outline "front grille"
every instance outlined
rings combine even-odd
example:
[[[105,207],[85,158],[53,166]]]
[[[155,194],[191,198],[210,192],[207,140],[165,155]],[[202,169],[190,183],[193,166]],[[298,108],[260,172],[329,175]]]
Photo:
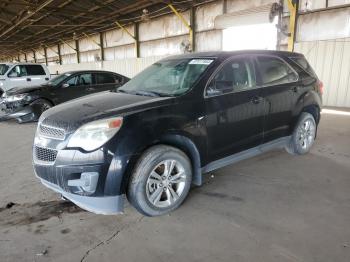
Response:
[[[56,150],[46,148],[35,146],[35,159],[41,162],[44,162],[48,164],[55,162],[57,155],[58,151]]]
[[[39,129],[39,133],[43,136],[54,139],[60,140],[64,140],[65,136],[65,131],[62,129],[45,125],[41,124],[40,123]]]

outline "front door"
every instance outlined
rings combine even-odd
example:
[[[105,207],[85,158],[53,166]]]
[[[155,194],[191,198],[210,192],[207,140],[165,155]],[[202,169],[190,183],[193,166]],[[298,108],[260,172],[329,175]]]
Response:
[[[90,73],[84,73],[80,74],[76,74],[70,77],[66,82],[62,84],[63,85],[52,90],[51,91],[50,93],[53,98],[54,103],[57,104],[61,103],[77,98],[90,94],[93,92],[92,87],[93,87],[92,78],[92,74]]]
[[[206,122],[208,137],[208,154],[212,161],[243,151],[261,144],[263,137],[263,130],[264,116],[266,109],[266,105],[264,100],[261,96],[261,89],[257,88],[254,64],[250,58],[238,56],[231,59],[224,64],[211,79],[206,88],[205,93],[205,100],[207,113]]]

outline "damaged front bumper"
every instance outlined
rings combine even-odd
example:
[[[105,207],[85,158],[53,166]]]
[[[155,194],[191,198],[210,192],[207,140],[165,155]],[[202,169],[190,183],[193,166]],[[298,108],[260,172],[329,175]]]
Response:
[[[15,107],[9,108],[3,101],[0,105],[1,114],[0,115],[0,121],[3,120],[15,119],[20,123],[30,122],[39,120],[40,114],[40,109],[35,106],[29,105]]]

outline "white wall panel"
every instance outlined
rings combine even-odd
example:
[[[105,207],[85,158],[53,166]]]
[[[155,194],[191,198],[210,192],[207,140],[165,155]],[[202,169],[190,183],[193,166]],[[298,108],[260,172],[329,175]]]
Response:
[[[136,57],[135,45],[133,44],[126,45],[117,47],[112,47],[104,49],[105,59],[105,60],[109,61],[114,60],[128,58]]]
[[[68,55],[63,55],[61,56],[62,60],[62,64],[72,64],[77,63],[77,58],[76,54],[66,54]]]
[[[302,11],[306,11],[318,9],[325,8],[326,6],[326,0],[301,0],[299,5],[299,9]]]
[[[205,5],[200,6],[196,9],[195,20],[196,28],[196,32],[204,31],[205,30],[214,29],[214,21],[216,17],[217,16],[223,14],[223,3],[221,0],[220,2],[216,2]]]
[[[279,1],[277,0],[248,0],[250,1],[244,0],[228,0],[227,3],[227,11],[228,13],[233,12],[235,12],[247,9],[258,7],[264,5],[274,3]]]
[[[73,64],[59,65],[49,65],[49,69],[51,74],[59,73],[60,74],[68,71],[77,70],[104,70],[116,72],[124,75],[130,77],[132,77],[150,65],[163,58],[163,56],[153,56],[155,57],[141,58],[137,58],[121,59],[113,61],[94,62],[88,63]]]
[[[66,43],[61,44],[60,47],[61,55],[71,54],[75,54],[77,52],[74,50],[76,47],[76,45],[74,40],[70,41],[66,41]]]
[[[348,4],[350,3],[350,0],[328,0],[328,4],[330,7],[335,6],[343,5]]]
[[[90,35],[90,36],[85,38],[79,39],[79,50],[83,52],[85,51],[94,50],[100,49],[100,46],[96,44],[99,43],[100,43],[100,38],[99,34],[94,34],[96,35]]]
[[[100,50],[92,50],[94,51],[90,51],[80,52],[80,59],[81,63],[88,62],[95,62],[100,60],[101,58],[101,54]]]
[[[297,37],[297,41],[303,42],[304,41],[311,41],[331,39],[350,37],[350,8],[343,9],[314,13],[300,16],[298,22]]]
[[[58,46],[56,45],[54,46],[50,46],[50,48],[47,48],[47,54],[48,58],[56,57],[58,52]]]
[[[185,36],[179,36],[170,38],[151,41],[145,42],[141,42],[140,45],[140,56],[143,57],[149,57],[157,55],[158,56],[180,54],[182,53],[180,46],[182,41],[188,40],[189,36],[187,35],[183,35]]]
[[[200,52],[201,51],[215,51],[222,50],[222,30],[213,30],[204,32],[198,33],[196,33],[196,51]]]
[[[350,38],[342,39],[322,41],[304,42],[296,43],[294,51],[303,53],[307,58],[321,80],[324,84],[324,92],[323,101],[325,106],[350,107]]]
[[[109,48],[107,47],[111,47],[125,45],[134,43],[134,39],[128,34],[123,30],[119,29],[115,29],[115,30],[108,31],[104,33],[103,34],[104,47]],[[124,27],[132,34],[134,34],[134,26],[132,25]]]
[[[37,60],[40,59],[45,59],[45,53],[43,48],[39,48],[41,49],[36,49],[35,51],[35,55]]]
[[[188,29],[180,19],[175,15],[169,15],[154,19],[147,22],[140,23],[139,28],[139,37],[140,41],[146,41],[174,36],[180,35],[188,33]],[[185,19],[189,22],[189,11],[185,11],[187,12],[182,13]]]
[[[20,54],[19,57],[21,62],[25,62],[25,55],[24,54]]]

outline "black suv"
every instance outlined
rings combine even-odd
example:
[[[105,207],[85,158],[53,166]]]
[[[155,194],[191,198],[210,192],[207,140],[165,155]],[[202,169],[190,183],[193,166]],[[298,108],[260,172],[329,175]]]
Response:
[[[96,70],[94,71],[87,71],[70,71],[57,76],[46,83],[38,86],[17,87],[7,90],[0,99],[0,108],[6,115],[2,118],[3,120],[14,118],[21,123],[37,120],[44,111],[58,104],[93,93],[115,89],[126,83],[130,79],[126,77],[113,72]]]
[[[57,106],[45,112],[39,121],[33,149],[34,170],[42,183],[83,208],[96,213],[111,214],[123,211],[123,198],[125,194],[134,207],[143,214],[150,216],[162,215],[175,209],[184,201],[192,184],[201,185],[203,174],[274,148],[286,148],[291,154],[303,154],[308,152],[314,141],[320,117],[322,85],[302,54],[276,51],[242,51],[238,52],[214,52],[189,54],[167,58],[154,64],[136,76],[116,91],[96,94]]]

